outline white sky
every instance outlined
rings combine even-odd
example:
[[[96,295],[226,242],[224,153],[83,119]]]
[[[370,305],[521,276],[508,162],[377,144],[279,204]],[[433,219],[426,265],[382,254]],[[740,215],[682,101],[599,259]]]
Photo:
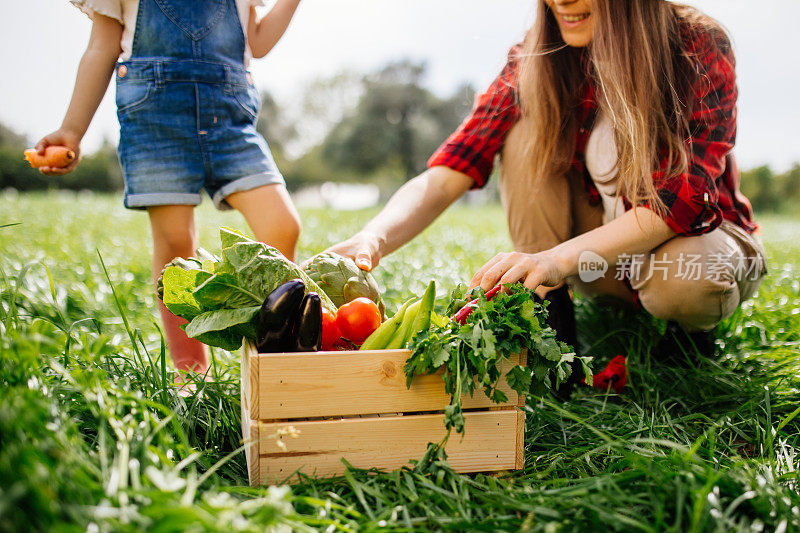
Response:
[[[280,102],[289,104],[310,80],[346,69],[367,72],[391,60],[407,57],[428,62],[427,85],[438,94],[447,94],[463,81],[471,81],[479,90],[486,86],[503,65],[508,48],[520,38],[533,19],[533,0],[304,0],[284,39],[266,58],[254,61],[251,66],[258,88],[270,90]],[[687,0],[724,24],[732,35],[737,56],[739,99],[739,132],[736,153],[743,168],[767,163],[779,171],[800,160],[800,106],[797,102],[800,89],[800,67],[797,22],[800,18],[800,3],[796,0]],[[4,0],[0,22],[0,120],[33,140],[58,127],[69,100],[77,64],[88,40],[91,21],[65,0]],[[96,149],[104,137],[115,142],[118,137],[112,84],[84,140],[84,151]]]

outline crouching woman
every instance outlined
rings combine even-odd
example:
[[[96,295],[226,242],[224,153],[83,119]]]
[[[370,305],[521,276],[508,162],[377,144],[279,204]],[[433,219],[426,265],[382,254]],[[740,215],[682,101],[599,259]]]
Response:
[[[748,200],[739,192],[738,171],[731,152],[736,134],[736,98],[734,60],[728,38],[716,22],[692,8],[661,0],[540,0],[537,20],[524,42],[510,51],[508,63],[462,125],[429,160],[429,170],[405,184],[362,231],[332,249],[354,258],[362,268],[370,269],[384,256],[411,239],[468,189],[485,185],[497,154],[501,155],[500,189],[514,251],[497,255],[476,272],[471,283],[487,290],[497,284],[520,281],[550,301],[551,321],[562,340],[574,343],[574,316],[568,285],[589,295],[610,294],[633,303],[687,333],[709,330],[754,294],[766,271],[764,252]]]

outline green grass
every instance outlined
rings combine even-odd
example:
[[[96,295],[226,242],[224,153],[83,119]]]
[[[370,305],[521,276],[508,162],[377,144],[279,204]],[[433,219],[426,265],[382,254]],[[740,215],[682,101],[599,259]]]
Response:
[[[331,480],[306,479],[287,490],[247,487],[240,433],[237,355],[214,351],[214,380],[186,399],[176,394],[157,324],[149,271],[150,249],[147,216],[122,209],[119,197],[55,195],[0,197],[0,530],[263,530],[267,528],[338,530],[497,530],[790,531],[800,529],[800,247],[800,220],[770,217],[762,220],[771,271],[756,300],[747,304],[719,328],[720,357],[674,367],[651,359],[650,350],[659,337],[659,324],[645,316],[583,300],[577,306],[582,348],[603,363],[618,352],[628,355],[631,377],[621,397],[585,389],[563,404],[549,398],[528,403],[525,470],[504,476],[457,475],[441,462],[424,474],[408,469],[390,473],[355,471]],[[377,274],[391,308],[435,277],[443,294],[508,244],[501,209],[456,207],[411,244],[384,260]],[[373,214],[304,211],[300,253],[303,258],[350,234]],[[207,204],[197,212],[202,246],[215,251],[218,225],[244,226],[236,213],[214,213]]]

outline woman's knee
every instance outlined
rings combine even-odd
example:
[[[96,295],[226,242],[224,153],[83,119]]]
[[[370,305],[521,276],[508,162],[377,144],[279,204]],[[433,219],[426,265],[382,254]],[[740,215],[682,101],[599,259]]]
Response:
[[[735,279],[726,276],[716,277],[705,276],[694,278],[673,275],[671,276],[655,276],[643,283],[640,281],[633,286],[637,287],[639,299],[644,309],[657,318],[677,322],[685,329],[691,331],[712,329],[717,323],[733,314],[740,302],[739,290]]]
[[[740,304],[742,298],[740,265],[748,259],[743,249],[731,235],[729,230],[724,227],[699,236],[681,236],[671,239],[643,258],[636,267],[631,268],[631,286],[638,291],[641,304],[649,312],[658,318],[676,321],[687,330],[711,329],[719,322],[730,316]]]

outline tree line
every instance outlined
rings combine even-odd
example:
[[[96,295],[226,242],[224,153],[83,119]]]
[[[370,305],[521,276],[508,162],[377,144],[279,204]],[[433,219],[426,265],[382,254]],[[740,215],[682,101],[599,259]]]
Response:
[[[396,189],[401,183],[425,169],[427,159],[445,138],[454,131],[473,105],[475,92],[471,86],[465,84],[446,97],[437,96],[422,85],[426,70],[425,63],[398,60],[366,75],[344,73],[311,83],[291,107],[283,107],[267,92],[263,93],[257,129],[267,140],[291,191],[329,181],[377,183],[386,192]],[[28,139],[0,123],[0,189],[11,188],[21,191],[60,189],[108,192],[121,190],[123,186],[122,174],[114,146],[107,142],[96,152],[83,156],[81,164],[72,174],[56,178],[44,176],[29,167],[22,157],[22,150],[28,146]],[[751,201],[756,212],[788,210],[800,202],[800,163],[784,172],[775,174],[767,165],[741,172],[741,190]]]

